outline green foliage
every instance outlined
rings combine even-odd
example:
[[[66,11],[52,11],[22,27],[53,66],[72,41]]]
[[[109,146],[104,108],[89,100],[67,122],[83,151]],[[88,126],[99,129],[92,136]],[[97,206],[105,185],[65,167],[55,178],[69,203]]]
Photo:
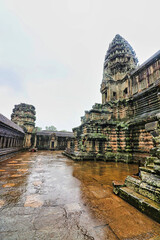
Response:
[[[40,127],[36,127],[36,131],[38,132],[42,131],[42,128]]]
[[[57,128],[56,127],[52,125],[53,126],[47,126],[44,128],[48,131],[57,131]]]

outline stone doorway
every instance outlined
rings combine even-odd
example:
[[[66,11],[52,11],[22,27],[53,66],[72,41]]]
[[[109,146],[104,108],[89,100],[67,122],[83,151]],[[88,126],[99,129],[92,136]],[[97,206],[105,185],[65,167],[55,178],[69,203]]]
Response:
[[[51,144],[51,148],[54,149],[54,141],[52,141]]]

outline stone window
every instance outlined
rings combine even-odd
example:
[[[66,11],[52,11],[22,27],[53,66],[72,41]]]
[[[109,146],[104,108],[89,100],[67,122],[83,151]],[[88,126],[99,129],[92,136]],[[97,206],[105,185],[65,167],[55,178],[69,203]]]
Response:
[[[107,92],[105,92],[105,102],[107,102]]]
[[[125,97],[128,93],[128,88],[125,88],[123,92],[123,94]]]
[[[103,141],[102,143],[100,140],[99,145],[99,153],[103,153],[104,147]]]
[[[113,92],[113,99],[116,99],[117,97],[117,93],[115,92]]]
[[[95,151],[95,141],[93,139],[92,144],[92,151]]]

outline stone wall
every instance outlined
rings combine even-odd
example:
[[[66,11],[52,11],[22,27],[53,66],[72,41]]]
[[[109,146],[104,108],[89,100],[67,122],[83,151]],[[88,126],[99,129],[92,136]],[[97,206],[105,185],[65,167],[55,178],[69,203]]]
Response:
[[[124,183],[115,181],[113,183],[114,189],[114,193],[118,195],[125,200],[141,211],[160,223],[160,114],[158,114],[156,121],[150,122],[145,124],[145,132],[147,132],[149,137],[149,142],[152,135],[152,147],[150,152],[150,156],[145,159],[144,166],[139,167],[139,173],[126,178]],[[148,148],[150,145],[148,142]],[[143,138],[142,143],[144,144]]]
[[[44,131],[38,132],[36,138],[37,136],[36,146],[38,149],[51,150],[65,150],[68,146],[68,142],[70,142],[70,139],[73,139],[73,133],[67,132],[62,132],[54,131],[56,132],[48,131]]]
[[[0,160],[2,160],[11,156],[15,153],[23,149],[23,143],[25,134],[24,133],[23,129],[18,126],[1,114],[0,115]]]

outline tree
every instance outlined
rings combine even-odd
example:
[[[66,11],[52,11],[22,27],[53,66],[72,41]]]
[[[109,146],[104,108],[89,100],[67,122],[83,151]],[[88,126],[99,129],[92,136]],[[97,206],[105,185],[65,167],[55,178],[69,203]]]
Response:
[[[48,131],[57,131],[57,128],[54,126],[47,126],[44,128]]]
[[[42,128],[40,127],[36,127],[36,131],[38,132],[42,131]]]

